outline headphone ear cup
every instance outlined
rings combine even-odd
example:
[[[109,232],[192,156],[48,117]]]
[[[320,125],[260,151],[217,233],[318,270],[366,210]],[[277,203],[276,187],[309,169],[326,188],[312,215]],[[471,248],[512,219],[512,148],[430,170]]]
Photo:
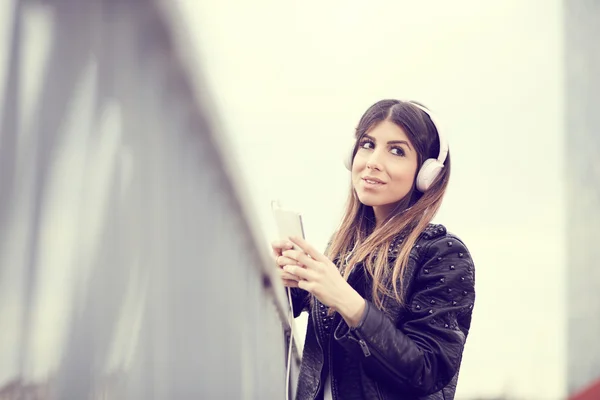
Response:
[[[353,157],[354,149],[356,145],[356,140],[353,139],[346,150],[345,151],[343,160],[345,168],[350,171],[352,170]]]
[[[444,166],[443,164],[436,159],[431,158],[426,160],[425,161],[420,169],[416,179],[416,183],[417,189],[421,192],[425,192],[429,189],[436,178],[437,178]]]

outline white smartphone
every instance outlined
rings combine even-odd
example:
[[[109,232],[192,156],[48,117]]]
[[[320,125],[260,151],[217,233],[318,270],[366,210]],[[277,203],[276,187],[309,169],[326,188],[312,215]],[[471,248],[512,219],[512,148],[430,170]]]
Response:
[[[290,237],[295,236],[305,238],[301,214],[297,212],[281,207],[279,203],[274,201],[272,204],[272,209],[278,230],[279,238],[282,240],[288,240]],[[295,250],[300,250],[297,245],[293,245]]]

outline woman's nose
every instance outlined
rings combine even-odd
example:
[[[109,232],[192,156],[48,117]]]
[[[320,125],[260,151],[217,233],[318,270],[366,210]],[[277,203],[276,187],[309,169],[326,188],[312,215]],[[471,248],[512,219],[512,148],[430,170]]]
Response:
[[[370,169],[382,170],[381,160],[382,155],[376,150],[372,152],[367,160],[366,167]]]

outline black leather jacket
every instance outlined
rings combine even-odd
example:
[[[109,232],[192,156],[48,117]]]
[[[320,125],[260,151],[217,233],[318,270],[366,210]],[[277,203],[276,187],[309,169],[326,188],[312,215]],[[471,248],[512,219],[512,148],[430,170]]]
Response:
[[[363,399],[404,399],[452,400],[454,396],[465,341],[469,330],[475,297],[473,261],[464,243],[441,225],[430,224],[420,237],[411,252],[406,277],[406,303],[403,307],[388,297],[385,302],[386,312],[379,310],[372,301],[370,276],[358,264],[347,280],[366,300],[366,310],[357,328],[350,328],[339,314],[329,317],[323,304],[316,300],[311,307],[307,291],[295,288],[292,293],[295,317],[305,310],[310,313],[296,396],[297,400],[322,399],[325,379],[331,370],[333,398],[342,400]],[[400,235],[390,250],[390,263],[396,257],[403,239]]]

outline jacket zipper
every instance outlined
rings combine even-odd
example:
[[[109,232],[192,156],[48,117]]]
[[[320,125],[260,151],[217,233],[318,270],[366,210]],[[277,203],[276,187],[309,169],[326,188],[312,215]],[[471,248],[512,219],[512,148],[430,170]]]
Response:
[[[362,350],[364,355],[367,357],[371,356],[371,353],[366,342],[362,339],[359,339],[359,344]],[[383,396],[380,389],[378,382],[375,380],[373,380],[377,392],[377,396],[379,400],[383,400]]]
[[[331,351],[332,343],[331,336],[329,336],[328,345],[328,374],[330,377],[331,387],[331,391],[332,399],[335,400],[337,399],[336,393],[334,393],[334,383],[332,371],[332,362]],[[333,326],[333,321],[331,323]]]
[[[336,400],[337,398],[337,393],[334,388],[334,384],[335,386],[332,370],[332,365],[333,365],[331,353],[332,341],[333,332],[335,324],[335,316],[331,322],[331,330],[328,337],[329,338],[328,349],[328,373],[330,377],[331,385],[331,394],[333,399]],[[347,283],[350,284],[351,280],[350,280],[356,273],[357,266],[362,263],[358,263],[353,269],[347,279]],[[346,268],[348,260],[352,253],[346,257]],[[317,393],[319,393],[321,387],[321,383],[319,383]],[[368,353],[368,347],[365,347],[367,351]],[[363,340],[364,345],[366,345]]]
[[[401,381],[406,383],[406,379],[398,374],[394,368],[382,357],[376,349],[372,351],[369,348],[367,344],[358,332],[354,330],[354,334],[359,338],[358,342],[366,358],[372,355],[376,359],[389,370],[391,374],[395,375]]]
[[[358,341],[361,348],[365,357],[369,357],[371,354],[369,349],[366,343],[363,339],[359,339],[359,341]]]
[[[318,316],[319,314],[319,308],[317,302],[315,301],[313,305],[313,309],[311,314],[311,318],[313,318],[313,321],[314,327],[316,331],[316,335],[317,343],[321,349],[322,354],[323,352],[323,346],[320,341],[319,327],[320,319]],[[319,383],[318,383],[316,392],[314,393],[313,398],[320,392],[322,384],[321,379],[319,379]],[[320,372],[319,370],[319,376],[321,376],[322,370],[322,368]],[[317,317],[314,316],[317,315]]]

